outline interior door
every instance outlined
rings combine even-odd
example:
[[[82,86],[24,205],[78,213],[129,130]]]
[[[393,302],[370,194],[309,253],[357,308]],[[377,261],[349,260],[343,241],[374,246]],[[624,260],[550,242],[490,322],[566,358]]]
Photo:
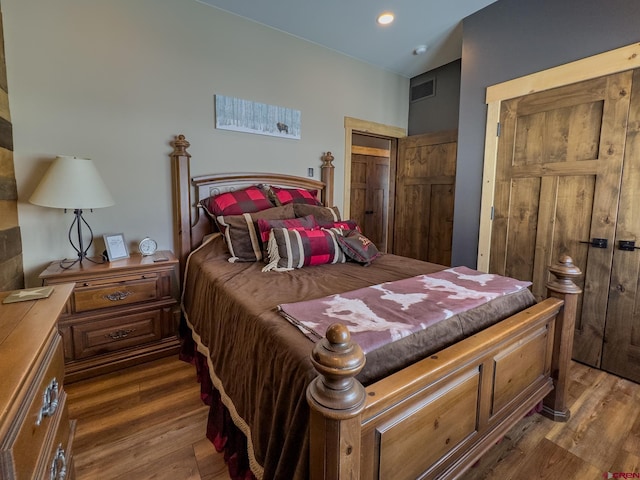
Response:
[[[396,182],[396,202],[394,240],[394,253],[401,255],[444,265],[451,265],[452,232],[453,228],[454,197],[457,151],[457,131],[447,131],[406,137],[399,140]]]
[[[640,69],[633,72],[633,88],[631,92],[631,99],[625,149],[625,156],[614,252],[604,342],[602,365],[603,369],[640,382],[640,291],[639,287],[640,275],[640,252],[637,247],[640,242]],[[634,245],[627,244],[619,242],[634,242]]]
[[[574,347],[574,358],[598,368],[601,364],[619,199],[632,80],[632,72],[624,72],[502,102],[489,271],[533,281],[534,294],[540,299],[545,295],[546,267],[562,254],[570,254],[583,272],[583,294],[580,300]]]
[[[388,248],[389,238],[388,232],[392,230],[393,220],[393,188],[394,162],[392,162],[392,143],[390,139],[354,133],[352,137],[351,164],[350,213],[351,219],[356,221],[362,229],[364,235],[372,241],[380,251],[386,252]]]

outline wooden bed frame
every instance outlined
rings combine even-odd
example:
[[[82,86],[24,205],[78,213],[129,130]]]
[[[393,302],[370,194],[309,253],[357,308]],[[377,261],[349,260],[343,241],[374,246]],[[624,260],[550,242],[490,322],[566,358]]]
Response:
[[[310,427],[310,479],[458,478],[527,413],[543,402],[542,413],[556,421],[566,421],[570,414],[567,405],[568,371],[571,359],[577,298],[581,291],[572,280],[582,274],[567,255],[549,270],[557,278],[547,283],[548,298],[525,310],[365,388],[354,378],[364,365],[365,358],[359,346],[351,342],[348,330],[342,325],[330,326],[325,338],[316,344],[311,358],[319,374],[306,391],[311,410]],[[190,177],[188,143],[182,134],[175,138],[172,155],[175,232],[175,249],[183,270],[187,256],[210,230],[210,222],[197,209],[198,201],[215,193],[260,183],[318,189],[324,204],[331,207],[333,200],[333,157],[330,152],[323,156],[322,181],[285,175],[243,173]]]

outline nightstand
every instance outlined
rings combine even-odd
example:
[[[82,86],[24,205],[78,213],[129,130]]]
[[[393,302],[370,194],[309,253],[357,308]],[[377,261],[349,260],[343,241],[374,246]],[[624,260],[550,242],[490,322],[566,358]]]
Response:
[[[179,349],[178,331],[179,319],[177,273],[178,261],[170,251],[159,251],[148,257],[133,253],[130,258],[97,264],[87,261],[67,269],[62,269],[59,262],[52,263],[40,276],[44,286],[71,282],[76,285],[71,297],[69,311],[60,316],[59,327],[63,340],[67,383],[177,353]]]
[[[69,480],[74,479],[73,452],[73,442],[76,422],[69,419],[66,393],[64,389],[64,364],[62,342],[57,327],[57,319],[66,309],[74,285],[57,285],[48,298],[4,304],[0,303],[0,478],[4,480],[24,479],[65,478]],[[0,302],[7,296],[8,292],[0,293]]]

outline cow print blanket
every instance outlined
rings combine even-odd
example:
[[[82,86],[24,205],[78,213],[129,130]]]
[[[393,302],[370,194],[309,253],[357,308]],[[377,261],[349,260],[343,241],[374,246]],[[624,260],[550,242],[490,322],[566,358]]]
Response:
[[[528,287],[531,283],[493,274],[487,274],[464,267],[456,267],[437,272],[372,286],[349,292],[301,302],[278,305],[279,312],[314,342],[322,338],[328,327],[334,323],[342,323],[350,330],[352,341],[357,342],[366,354],[386,344],[433,325],[452,316],[479,306],[501,296],[516,292]]]

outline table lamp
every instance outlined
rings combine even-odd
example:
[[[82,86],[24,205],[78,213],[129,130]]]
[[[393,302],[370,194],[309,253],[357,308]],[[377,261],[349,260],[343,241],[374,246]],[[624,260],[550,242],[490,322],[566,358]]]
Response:
[[[57,156],[40,182],[29,200],[31,204],[52,208],[61,208],[65,210],[73,210],[75,217],[69,229],[68,237],[71,244],[77,253],[77,259],[67,261],[66,259],[61,262],[61,267],[69,268],[76,263],[81,263],[85,258],[93,262],[93,260],[86,254],[93,242],[93,233],[89,225],[83,217],[83,209],[91,209],[112,206],[114,202],[109,192],[93,162],[89,159],[79,158],[71,156]],[[82,223],[88,228],[90,233],[90,239],[88,245],[84,246],[82,231]],[[72,234],[74,227],[77,233],[77,243],[75,243]]]

